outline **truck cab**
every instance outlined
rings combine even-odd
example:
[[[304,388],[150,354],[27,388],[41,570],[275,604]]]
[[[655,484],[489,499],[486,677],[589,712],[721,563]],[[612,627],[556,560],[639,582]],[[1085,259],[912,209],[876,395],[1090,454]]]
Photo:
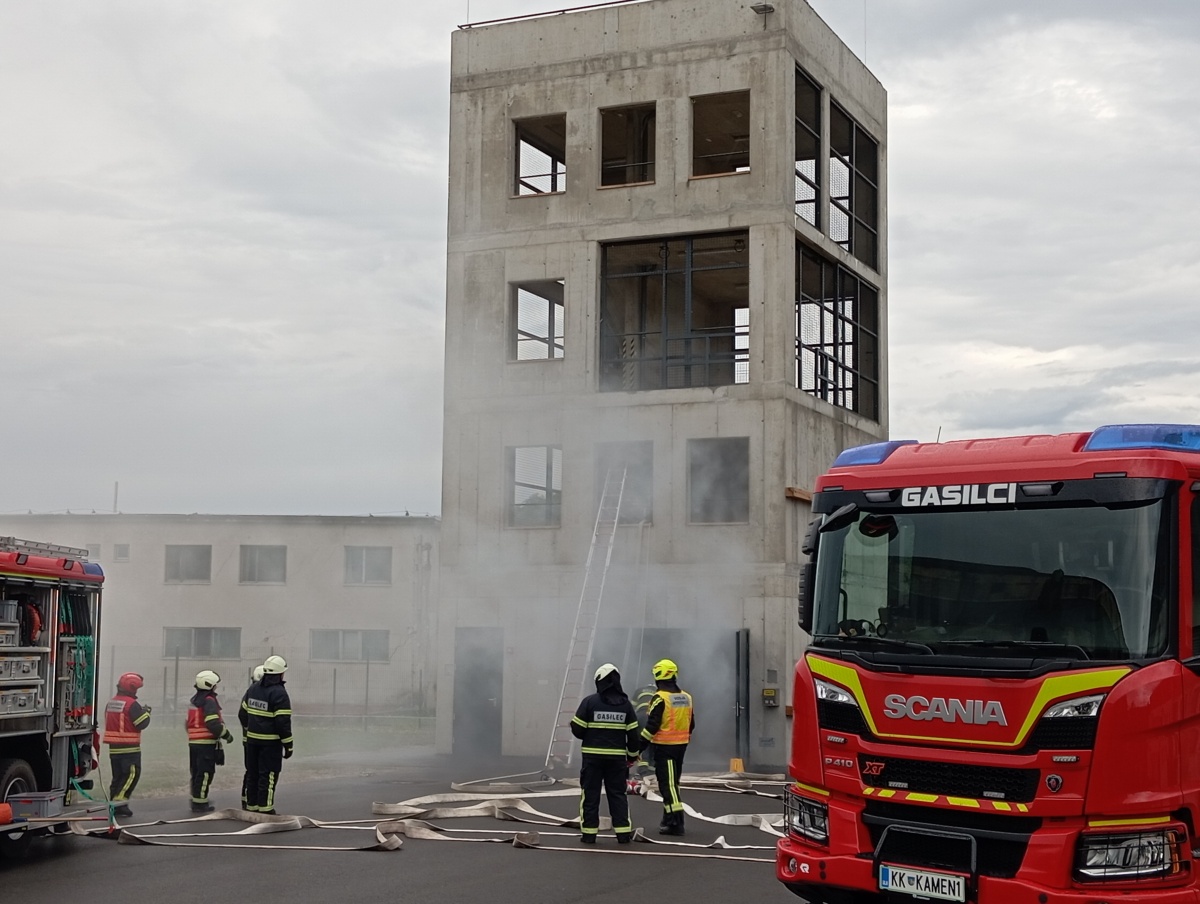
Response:
[[[811,904],[939,900],[1001,904],[1200,901],[1193,856],[1200,810],[1200,653],[1197,644],[1200,562],[1200,426],[1116,425],[1085,433],[926,444],[892,441],[847,450],[817,483],[802,572],[799,620],[812,639],[795,670],[786,835],[777,846],[777,878]]]

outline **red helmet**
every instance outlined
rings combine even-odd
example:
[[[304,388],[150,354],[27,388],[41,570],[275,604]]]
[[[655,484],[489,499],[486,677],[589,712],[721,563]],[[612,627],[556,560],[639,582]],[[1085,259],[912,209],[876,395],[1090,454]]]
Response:
[[[117,682],[117,689],[128,691],[134,693],[144,685],[144,677],[137,673],[129,672],[121,675]]]

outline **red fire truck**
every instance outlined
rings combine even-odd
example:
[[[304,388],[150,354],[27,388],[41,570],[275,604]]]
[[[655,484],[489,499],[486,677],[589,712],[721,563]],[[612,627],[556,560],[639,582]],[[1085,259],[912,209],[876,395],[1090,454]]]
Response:
[[[785,800],[786,836],[777,843],[777,879],[811,904],[933,900],[1003,904],[1200,903],[1200,598],[1200,426],[1141,425],[1105,426],[1091,433],[1002,438],[933,444],[891,441],[846,450],[817,484],[800,585],[800,624],[813,638],[794,674],[791,779]]]
[[[88,550],[0,537],[0,806],[0,853],[16,854],[29,842],[30,833],[52,831],[58,817],[67,818],[90,783],[85,777],[94,764],[96,721],[96,672],[103,571],[98,564],[87,562]]]

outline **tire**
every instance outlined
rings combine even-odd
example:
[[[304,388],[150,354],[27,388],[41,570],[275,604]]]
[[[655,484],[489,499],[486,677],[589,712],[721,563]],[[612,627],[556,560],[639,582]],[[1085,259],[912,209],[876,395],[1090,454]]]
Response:
[[[37,786],[33,771],[26,761],[19,759],[2,759],[0,763],[0,802],[5,802],[11,796],[37,791]],[[24,830],[13,832],[4,832],[0,828],[0,855],[9,859],[18,859],[26,853],[32,837]]]

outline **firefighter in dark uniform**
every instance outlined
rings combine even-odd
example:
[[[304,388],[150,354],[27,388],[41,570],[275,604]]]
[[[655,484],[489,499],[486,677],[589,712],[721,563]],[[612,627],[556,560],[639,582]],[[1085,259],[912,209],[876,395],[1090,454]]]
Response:
[[[208,801],[209,790],[218,765],[224,763],[221,741],[229,743],[234,737],[224,723],[216,689],[221,677],[213,670],[203,670],[197,674],[194,684],[196,692],[191,699],[186,721],[189,750],[189,760],[191,779],[191,810],[197,813],[211,812],[215,808]]]
[[[239,720],[242,724],[242,733],[244,774],[242,786],[241,805],[243,809],[247,809],[249,798],[249,790],[252,784],[256,783],[257,778],[251,779],[249,752],[245,734],[245,720],[241,719],[241,714],[247,710],[247,702],[254,692],[264,673],[262,664],[253,668],[251,684],[243,695],[239,711]]]
[[[639,723],[632,703],[621,687],[619,672],[614,664],[606,663],[595,672],[596,693],[588,696],[580,704],[570,724],[573,735],[581,741],[581,759],[580,842],[595,845],[598,833],[601,789],[606,793],[610,817],[619,844],[628,844],[632,839],[632,828],[626,794],[629,764],[637,756]]]
[[[246,739],[246,756],[249,779],[246,810],[275,815],[274,799],[283,760],[292,757],[294,742],[291,723],[292,712],[289,696],[284,686],[283,674],[288,666],[282,656],[273,655],[264,660],[262,681],[252,686],[238,714]]]
[[[692,699],[691,695],[681,689],[677,683],[678,667],[672,660],[662,659],[654,665],[652,672],[658,690],[650,706],[646,726],[641,730],[642,747],[652,747],[658,789],[663,799],[664,813],[659,834],[684,836],[684,809],[679,789],[684,757],[695,724]]]
[[[141,768],[141,733],[150,723],[151,707],[137,701],[137,692],[145,684],[141,674],[129,672],[121,675],[117,682],[117,693],[105,707],[105,727],[102,740],[109,748],[112,779],[109,796],[115,815],[129,817],[133,814],[127,803],[140,778]]]

